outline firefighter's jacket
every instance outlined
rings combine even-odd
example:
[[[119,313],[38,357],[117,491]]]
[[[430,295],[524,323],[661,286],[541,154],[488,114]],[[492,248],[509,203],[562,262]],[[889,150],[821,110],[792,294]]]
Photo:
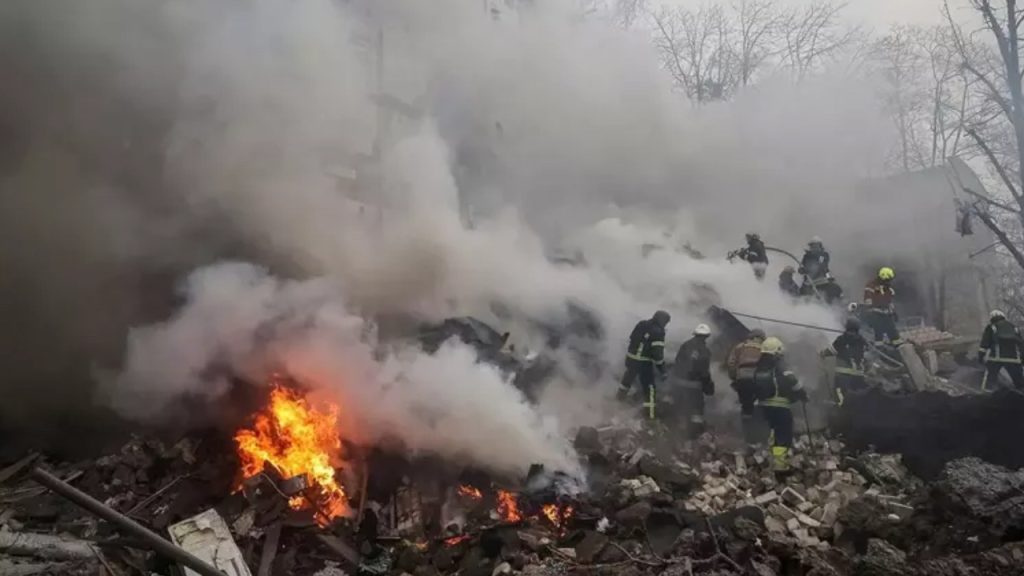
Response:
[[[784,272],[780,274],[778,283],[781,291],[795,297],[800,295],[800,288],[794,279],[793,274]]]
[[[642,320],[637,324],[630,335],[626,358],[632,360],[644,362],[650,362],[657,366],[664,366],[665,328],[653,319]]]
[[[726,362],[726,366],[729,377],[734,380],[749,380],[753,378],[756,367],[760,359],[761,353],[761,340],[752,338],[738,344],[731,350]]]
[[[800,272],[815,282],[824,281],[830,270],[830,256],[828,252],[824,250],[812,250],[808,249],[805,253],[801,262]]]
[[[867,307],[876,311],[887,313],[891,313],[894,308],[895,291],[890,283],[876,278],[866,285],[864,291],[864,302]]]
[[[1020,364],[1022,360],[1022,341],[1019,329],[1012,323],[1004,318],[991,321],[986,327],[983,333],[980,345],[979,356],[984,362],[991,362]]]
[[[742,259],[750,263],[763,263],[767,264],[769,262],[765,245],[761,240],[757,239],[757,240],[748,241],[748,245],[739,251],[738,256]]]
[[[793,402],[807,401],[807,394],[795,374],[786,368],[784,360],[778,356],[763,353],[756,368],[754,378],[755,390],[759,403],[764,406],[789,408]]]
[[[676,355],[672,371],[672,376],[684,382],[699,384],[706,394],[713,394],[713,381],[710,374],[711,358],[711,352],[707,345],[707,338],[695,336],[682,344]]]
[[[832,345],[832,350],[835,354],[837,362],[836,373],[860,376],[864,376],[864,359],[868,344],[866,340],[859,332],[847,331],[836,338]]]

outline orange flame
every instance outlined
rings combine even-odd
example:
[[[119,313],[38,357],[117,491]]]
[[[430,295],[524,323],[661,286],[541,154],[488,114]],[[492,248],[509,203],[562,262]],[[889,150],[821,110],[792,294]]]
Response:
[[[255,416],[252,429],[240,429],[235,436],[243,477],[247,479],[263,472],[266,463],[270,463],[286,477],[304,475],[309,483],[320,491],[312,503],[308,497],[301,495],[290,498],[289,505],[294,509],[304,509],[312,506],[316,509],[315,518],[320,525],[327,525],[333,519],[346,514],[349,510],[344,488],[336,481],[333,462],[341,459],[341,443],[337,428],[338,407],[332,404],[323,410],[312,407],[300,393],[275,384],[270,396],[270,403],[265,411]]]
[[[475,500],[479,500],[483,498],[481,491],[473,486],[465,485],[460,485],[457,491],[459,495],[467,497]]]
[[[547,504],[542,507],[542,514],[557,528],[563,528],[565,523],[572,517],[573,511],[572,506],[566,506],[562,508],[555,504]]]
[[[497,506],[497,511],[502,520],[509,523],[513,523],[520,522],[523,518],[519,508],[518,502],[514,494],[508,491],[498,489],[497,496],[498,501]]]
[[[457,545],[470,539],[470,535],[461,535],[453,537],[444,540],[444,545],[447,547],[452,547]]]

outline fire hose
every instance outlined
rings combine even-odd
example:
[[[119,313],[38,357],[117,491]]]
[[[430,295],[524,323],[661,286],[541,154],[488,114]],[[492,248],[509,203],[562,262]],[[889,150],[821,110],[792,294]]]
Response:
[[[753,319],[768,322],[781,324],[839,334],[844,333],[844,330],[778,319],[747,314],[725,309],[723,309],[735,316]],[[869,341],[868,346],[886,360],[898,366],[905,367],[903,362],[887,354]]]

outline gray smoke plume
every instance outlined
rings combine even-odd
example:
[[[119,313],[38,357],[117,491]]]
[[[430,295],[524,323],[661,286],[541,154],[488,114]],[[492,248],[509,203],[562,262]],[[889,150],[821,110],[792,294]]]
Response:
[[[868,84],[841,74],[825,74],[796,88],[781,79],[728,103],[694,110],[673,93],[645,36],[578,15],[570,1],[542,3],[496,21],[474,2],[395,0],[226,3],[202,0],[147,4],[118,0],[66,4],[44,0],[0,6],[9,70],[53,70],[6,94],[19,152],[4,168],[2,217],[19,240],[0,247],[22,314],[48,320],[27,345],[36,359],[73,350],[78,384],[98,365],[123,367],[103,388],[102,400],[133,419],[150,421],[183,397],[215,399],[225,392],[230,375],[260,380],[277,367],[334,391],[360,421],[349,432],[397,436],[414,449],[465,457],[503,470],[537,461],[566,466],[564,432],[595,414],[566,407],[597,404],[614,389],[626,336],[634,323],[661,307],[673,313],[669,351],[688,335],[712,295],[726,307],[836,326],[837,313],[814,305],[796,305],[722,256],[753,228],[772,243],[798,249],[811,234],[829,234],[814,218],[842,211],[850,184],[881,166],[879,140],[888,135]],[[603,371],[585,384],[567,361],[548,394],[559,401],[532,407],[501,377],[454,344],[429,357],[408,346],[391,349],[373,336],[374,318],[392,314],[427,322],[454,315],[475,315],[508,328],[535,349],[543,339],[535,327],[567,322],[569,302],[591,309],[605,327],[606,338],[594,343]],[[582,254],[587,267],[564,266],[551,261],[553,252]],[[377,76],[375,43],[384,40],[383,76]],[[702,261],[677,248],[688,243],[709,254]],[[397,99],[383,119],[378,126],[378,104]],[[253,262],[205,268],[226,259]],[[170,287],[187,275],[177,300]],[[664,247],[642,258],[645,244]]]
[[[161,416],[174,401],[184,398],[218,398],[232,385],[228,377],[244,377],[258,382],[279,370],[341,405],[342,430],[347,439],[365,443],[396,438],[413,453],[432,453],[510,473],[519,472],[534,461],[558,470],[577,471],[570,446],[552,421],[539,414],[497,368],[478,362],[474,351],[461,343],[449,342],[431,356],[414,346],[394,348],[383,358],[375,357],[374,334],[365,321],[344,309],[340,287],[325,279],[300,281],[278,280],[259,267],[238,263],[226,263],[195,271],[184,286],[185,306],[167,322],[133,330],[129,337],[123,372],[110,384],[110,402],[125,415],[151,421]]]

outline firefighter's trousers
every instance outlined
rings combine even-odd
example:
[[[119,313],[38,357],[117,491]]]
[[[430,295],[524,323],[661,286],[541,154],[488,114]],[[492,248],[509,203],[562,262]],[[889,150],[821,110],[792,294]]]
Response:
[[[849,392],[859,392],[864,390],[867,386],[864,374],[843,373],[837,371],[835,378],[835,388],[837,403],[842,406]]]
[[[896,324],[894,315],[889,311],[877,309],[872,309],[867,312],[866,319],[874,333],[875,344],[888,341],[892,345],[897,346],[902,343],[900,335]]]
[[[741,427],[745,442],[749,445],[755,444],[759,441],[757,428],[755,420],[756,408],[756,397],[753,380],[745,378],[741,378],[734,381],[732,385],[733,389],[737,392],[739,402],[741,409]]]
[[[645,416],[651,419],[655,419],[655,401],[656,391],[655,368],[653,361],[643,361],[627,358],[625,362],[626,370],[621,380],[618,395],[620,400],[626,400],[635,380],[639,379],[642,390],[642,400],[645,410]]]
[[[998,388],[1000,372],[1005,369],[1012,381],[1015,387],[1019,390],[1024,390],[1024,367],[1020,363],[1010,362],[1003,362],[991,360],[986,362],[986,372],[982,382],[982,390]]]
[[[785,472],[789,470],[789,454],[793,445],[794,421],[791,408],[778,405],[766,405],[762,403],[761,407],[763,416],[770,426],[773,439],[772,443],[773,467],[776,472]]]

